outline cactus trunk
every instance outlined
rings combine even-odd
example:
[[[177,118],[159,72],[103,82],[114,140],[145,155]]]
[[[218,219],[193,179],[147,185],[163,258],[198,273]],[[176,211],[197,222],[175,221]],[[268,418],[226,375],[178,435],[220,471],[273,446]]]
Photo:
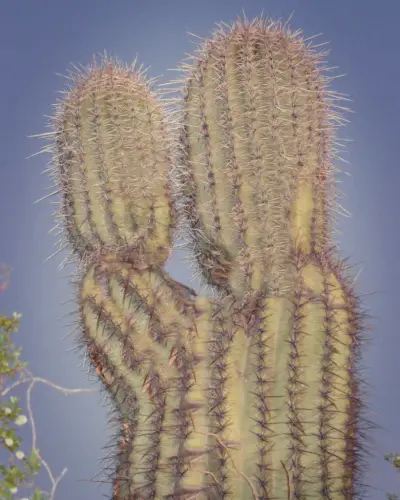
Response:
[[[346,282],[344,265],[335,265],[311,257],[305,258],[299,254],[292,260],[296,272],[294,289],[283,297],[260,292],[253,302],[236,308],[233,317],[234,326],[221,333],[215,341],[214,357],[215,367],[210,384],[215,395],[210,401],[210,428],[220,446],[211,460],[211,466],[221,487],[218,498],[299,499],[317,498],[350,499],[355,497],[358,443],[357,434],[359,395],[354,375],[358,350],[357,341],[361,319],[356,297]]]
[[[327,79],[322,76],[319,57],[300,38],[279,24],[256,20],[250,23],[239,21],[229,30],[220,29],[200,46],[192,64],[184,67],[182,123],[180,133],[180,193],[189,244],[205,281],[234,303],[233,310],[246,310],[244,325],[236,329],[230,322],[216,337],[211,387],[210,424],[217,449],[208,463],[220,487],[218,498],[300,499],[311,498],[351,499],[355,496],[357,480],[358,432],[360,402],[356,374],[357,347],[362,328],[362,316],[345,267],[339,260],[331,235],[336,194],[333,180],[334,132],[341,119],[335,111],[335,95],[326,89]]]

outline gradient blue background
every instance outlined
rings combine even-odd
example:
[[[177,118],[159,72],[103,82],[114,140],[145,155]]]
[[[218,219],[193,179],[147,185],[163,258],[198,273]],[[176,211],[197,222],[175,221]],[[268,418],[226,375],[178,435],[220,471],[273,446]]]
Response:
[[[33,373],[67,387],[100,387],[88,381],[87,372],[82,368],[71,337],[64,338],[71,328],[71,318],[60,319],[71,310],[72,289],[67,275],[71,270],[58,271],[62,256],[41,263],[54,249],[55,237],[47,233],[53,225],[52,207],[48,201],[33,206],[33,201],[45,194],[49,179],[40,174],[50,157],[42,154],[26,161],[27,157],[40,149],[42,143],[26,136],[46,131],[46,115],[50,115],[59,90],[67,83],[55,73],[65,73],[71,62],[89,63],[93,54],[104,50],[130,63],[138,53],[140,63],[151,66],[149,76],[162,75],[161,83],[175,78],[177,73],[166,71],[179,65],[186,53],[195,50],[187,31],[208,37],[217,21],[234,21],[244,7],[247,18],[263,14],[285,20],[295,11],[290,24],[293,29],[303,28],[306,37],[323,32],[317,40],[330,42],[329,66],[340,66],[333,74],[345,73],[349,76],[337,80],[332,88],[353,98],[351,124],[341,131],[341,136],[352,139],[345,157],[351,165],[337,164],[353,176],[340,175],[347,198],[343,203],[353,217],[340,220],[342,254],[363,269],[358,282],[364,305],[374,317],[371,344],[364,355],[365,379],[370,385],[368,401],[371,419],[381,427],[373,436],[376,443],[366,479],[372,486],[370,499],[383,499],[387,491],[400,492],[399,478],[383,458],[383,453],[400,448],[398,371],[400,344],[398,328],[400,266],[398,256],[400,239],[398,222],[400,214],[399,123],[400,110],[399,89],[400,5],[398,0],[375,2],[367,0],[273,0],[269,1],[233,0],[210,1],[168,0],[128,1],[124,0],[12,1],[2,0],[0,11],[0,259],[13,267],[9,288],[0,295],[0,312],[9,315],[15,310],[23,314],[20,332],[16,338],[23,347],[23,356]],[[100,459],[113,430],[107,423],[107,412],[99,393],[66,397],[45,386],[36,386],[33,395],[33,408],[36,416],[39,448],[57,476],[65,465],[69,470],[57,489],[55,500],[110,498],[110,484],[88,482],[101,468]],[[187,265],[181,265],[177,251],[168,266],[174,277],[187,283],[191,275]],[[29,451],[30,435],[28,426],[20,430],[25,439],[23,449]],[[41,474],[37,483],[45,489],[49,485],[45,474]]]

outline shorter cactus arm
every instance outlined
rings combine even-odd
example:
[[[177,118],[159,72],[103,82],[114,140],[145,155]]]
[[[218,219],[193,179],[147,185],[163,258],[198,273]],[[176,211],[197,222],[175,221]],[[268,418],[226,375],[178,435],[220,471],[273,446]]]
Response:
[[[112,252],[121,261],[144,261],[162,265],[170,255],[174,213],[169,174],[172,163],[172,144],[168,134],[166,120],[167,109],[152,89],[150,81],[146,81],[141,71],[104,57],[99,68],[95,62],[88,70],[71,75],[74,85],[59,104],[53,120],[54,136],[54,155],[52,172],[56,185],[61,189],[62,197],[59,214],[66,231],[66,236],[79,258],[92,258],[96,253]]]

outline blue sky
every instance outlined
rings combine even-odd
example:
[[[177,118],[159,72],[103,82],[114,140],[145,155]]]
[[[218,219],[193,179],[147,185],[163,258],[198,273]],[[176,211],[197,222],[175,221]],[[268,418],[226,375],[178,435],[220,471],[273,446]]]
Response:
[[[382,499],[387,491],[400,492],[399,478],[382,457],[384,452],[400,449],[398,368],[400,347],[397,314],[400,304],[399,226],[400,206],[399,131],[400,101],[399,96],[400,66],[398,62],[400,5],[398,0],[386,0],[378,3],[367,0],[306,1],[284,0],[212,0],[128,1],[84,0],[19,2],[3,0],[0,9],[0,208],[0,259],[13,267],[10,285],[0,296],[0,313],[8,315],[17,310],[23,314],[21,329],[15,341],[23,347],[23,356],[33,373],[66,387],[99,388],[89,381],[71,337],[67,337],[73,318],[64,316],[72,310],[69,274],[73,269],[57,270],[63,255],[42,263],[55,249],[56,238],[48,232],[53,225],[51,204],[47,201],[34,206],[34,201],[45,194],[50,181],[41,173],[49,159],[44,154],[25,160],[42,146],[28,135],[46,131],[46,118],[66,82],[57,73],[65,74],[71,62],[88,64],[93,54],[105,51],[130,63],[137,54],[139,63],[150,66],[148,76],[161,76],[160,83],[177,77],[167,68],[174,68],[195,48],[187,31],[208,37],[217,21],[232,22],[244,9],[248,19],[263,14],[274,19],[287,19],[294,10],[290,24],[293,29],[302,28],[306,36],[323,33],[319,40],[330,42],[329,66],[340,66],[333,74],[347,74],[333,83],[332,89],[351,95],[354,114],[346,116],[352,121],[339,135],[352,140],[345,156],[350,165],[336,164],[352,174],[339,176],[347,198],[342,203],[353,216],[340,219],[340,244],[342,255],[363,269],[357,281],[364,305],[373,317],[372,340],[364,355],[365,378],[370,386],[367,402],[370,409],[369,417],[381,427],[372,435],[376,443],[366,479],[372,486],[370,499]],[[107,410],[99,393],[67,397],[45,386],[36,386],[31,400],[37,423],[39,449],[57,476],[65,466],[69,470],[57,489],[55,500],[110,498],[110,485],[88,482],[101,468],[99,461],[113,431],[107,423]],[[189,283],[190,270],[180,263],[180,255],[176,251],[167,267],[176,279]],[[31,444],[29,429],[22,429],[26,450]],[[49,484],[45,474],[40,474],[38,484],[45,489]],[[23,397],[24,390],[15,394]]]

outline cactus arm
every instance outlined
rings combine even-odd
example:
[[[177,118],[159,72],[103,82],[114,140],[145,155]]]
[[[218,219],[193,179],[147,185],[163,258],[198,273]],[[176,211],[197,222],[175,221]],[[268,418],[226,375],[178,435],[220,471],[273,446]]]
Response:
[[[199,398],[204,388],[204,365],[207,361],[203,339],[196,340],[196,313],[193,291],[171,279],[161,268],[170,252],[175,213],[169,173],[172,166],[173,146],[165,118],[168,114],[141,72],[105,58],[99,68],[95,64],[86,71],[73,75],[74,84],[58,107],[54,119],[54,154],[52,175],[61,188],[60,216],[66,230],[66,237],[78,261],[81,278],[78,303],[83,334],[81,340],[107,389],[111,392],[121,417],[120,451],[114,485],[114,500],[167,496],[192,483],[198,486],[189,467],[191,451],[207,440],[203,434],[207,409],[194,411],[190,397]],[[192,379],[195,364],[199,374],[197,385]],[[205,333],[207,329],[202,319],[198,327]],[[193,425],[203,433],[187,432]]]
[[[320,73],[317,57],[295,35],[288,33],[278,24],[255,20],[251,23],[236,22],[230,31],[218,30],[212,40],[206,40],[199,49],[195,64],[185,69],[183,92],[183,120],[181,128],[182,162],[180,170],[182,194],[186,201],[181,214],[189,221],[189,243],[207,282],[241,300],[247,292],[267,288],[282,292],[290,288],[292,270],[289,266],[291,247],[300,245],[307,252],[324,249],[329,228],[327,212],[328,201],[333,199],[331,174],[332,170],[330,149],[336,116],[330,108],[329,92],[324,92],[325,80]],[[214,268],[222,270],[216,276]]]
[[[181,150],[180,178],[183,203],[182,215],[188,222],[189,245],[207,284],[215,287],[224,299],[233,300],[233,308],[221,325],[217,321],[212,352],[210,425],[213,447],[209,455],[208,468],[215,476],[220,498],[350,498],[355,496],[358,470],[356,459],[360,447],[359,407],[356,367],[357,339],[363,330],[358,309],[346,272],[341,274],[331,227],[336,196],[333,179],[333,135],[342,119],[335,110],[334,100],[341,98],[326,89],[328,81],[321,73],[319,54],[312,51],[297,34],[291,33],[279,23],[256,19],[250,22],[238,20],[229,30],[221,28],[199,46],[193,65],[184,65],[182,115],[180,132]]]
[[[153,264],[162,265],[169,256],[174,219],[174,207],[169,176],[172,148],[165,122],[167,107],[156,98],[150,82],[146,81],[143,74],[134,68],[125,67],[116,61],[104,58],[99,68],[95,63],[85,72],[71,75],[74,85],[58,105],[52,123],[54,131],[54,154],[52,176],[61,190],[60,218],[66,230],[66,238],[79,258],[86,259],[98,254],[111,253],[119,260],[131,262],[145,258]]]

